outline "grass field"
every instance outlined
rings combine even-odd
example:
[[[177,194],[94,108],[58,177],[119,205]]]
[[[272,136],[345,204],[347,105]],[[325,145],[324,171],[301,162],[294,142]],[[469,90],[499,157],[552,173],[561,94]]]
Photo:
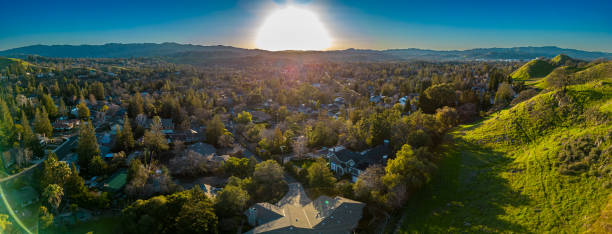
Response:
[[[612,206],[609,169],[610,139],[597,143],[597,147],[602,150],[599,162],[589,165],[593,169],[574,175],[561,174],[559,153],[564,143],[571,139],[583,136],[610,136],[612,127],[611,121],[600,121],[595,117],[600,114],[611,117],[609,110],[612,102],[612,84],[606,79],[569,87],[565,96],[555,92],[544,93],[511,108],[495,113],[479,123],[461,126],[452,133],[454,140],[444,145],[438,170],[430,183],[413,197],[404,209],[405,217],[400,227],[400,233],[512,232],[517,233],[572,233],[590,231],[598,233],[612,231],[608,221],[612,219]]]
[[[33,65],[20,59],[1,57],[0,58],[0,69],[3,69],[8,66],[12,64],[17,63],[23,66],[31,66]]]
[[[94,234],[121,233],[121,216],[104,216],[96,219],[90,220],[83,222],[79,222],[73,225],[66,227],[61,227],[56,230],[50,231],[53,233],[78,234],[84,234],[90,232]]]
[[[607,203],[610,192],[604,185],[607,180],[585,176],[561,176],[554,165],[552,153],[548,151],[547,146],[555,143],[554,136],[548,140],[505,152],[479,146],[465,141],[462,135],[470,132],[464,128],[456,133],[455,142],[447,146],[446,154],[441,162],[436,176],[429,185],[416,195],[405,209],[408,214],[401,227],[403,233],[421,232],[427,233],[464,232],[518,232],[522,233],[537,232],[576,232],[583,231],[598,218],[601,210]]]
[[[118,190],[122,188],[126,183],[127,173],[125,172],[121,172],[113,177],[108,183],[110,189],[114,190]]]

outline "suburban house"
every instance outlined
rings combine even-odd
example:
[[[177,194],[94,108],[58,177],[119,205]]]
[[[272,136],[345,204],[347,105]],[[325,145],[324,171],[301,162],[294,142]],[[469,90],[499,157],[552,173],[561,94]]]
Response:
[[[262,123],[270,121],[273,118],[269,114],[262,111],[251,111],[252,119],[253,122],[256,123]]]
[[[199,154],[204,156],[214,154],[216,154],[216,148],[212,145],[205,143],[199,142],[188,146],[186,149],[188,151],[193,151]]]
[[[205,140],[203,136],[203,134],[199,134],[197,130],[192,129],[188,129],[190,130],[182,131],[176,131],[172,133],[166,134],[166,136],[170,142],[183,141],[181,142],[187,143],[187,144]]]
[[[174,132],[175,127],[173,122],[172,119],[168,118],[168,119],[163,118],[165,119],[161,119],[162,130],[161,131],[165,134],[170,134]]]
[[[245,233],[352,233],[362,216],[362,211],[366,204],[360,202],[341,197],[332,198],[327,196],[320,196],[312,202],[307,196],[299,183],[290,183],[288,192],[280,201],[275,204],[265,203],[258,203],[250,207],[245,213],[251,226],[256,227]]]
[[[361,152],[354,152],[342,146],[337,146],[333,148],[329,149],[327,156],[329,163],[330,169],[335,172],[339,177],[349,173],[353,182],[356,182],[358,176],[370,166],[376,164],[385,165],[387,160],[393,156],[393,152],[388,145],[388,140],[385,140],[385,143]]]
[[[221,191],[222,190],[221,188],[217,188],[209,184],[199,184],[199,185],[202,190],[209,198],[213,198],[216,197],[217,193]]]

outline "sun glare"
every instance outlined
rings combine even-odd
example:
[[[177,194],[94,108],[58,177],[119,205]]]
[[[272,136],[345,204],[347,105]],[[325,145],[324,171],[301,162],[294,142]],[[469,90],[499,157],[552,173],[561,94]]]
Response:
[[[259,30],[256,40],[256,46],[260,49],[275,51],[284,50],[325,50],[331,46],[332,40],[323,24],[313,12],[303,9],[292,7],[278,10],[267,18]]]

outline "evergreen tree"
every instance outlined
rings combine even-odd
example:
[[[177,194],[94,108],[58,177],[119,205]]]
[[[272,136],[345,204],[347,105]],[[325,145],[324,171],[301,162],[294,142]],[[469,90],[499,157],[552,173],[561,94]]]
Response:
[[[71,175],[71,171],[69,167],[66,163],[62,161],[58,161],[57,157],[55,153],[50,153],[43,163],[42,168],[42,174],[40,180],[40,188],[43,189],[47,187],[48,185],[53,184],[63,185],[70,176]]]
[[[91,122],[81,122],[79,130],[78,144],[77,149],[78,161],[81,168],[85,168],[89,169],[89,164],[94,157],[100,155],[100,151],[95,134],[95,132],[92,126]]]
[[[26,148],[30,148],[35,156],[40,157],[44,156],[44,150],[38,139],[34,133],[33,132],[30,125],[26,114],[22,111],[21,123],[23,128],[23,133],[22,137],[23,147]]]
[[[76,165],[72,165],[70,177],[68,177],[64,186],[65,191],[66,195],[70,198],[74,198],[86,192],[86,188],[84,184],[84,180],[79,174],[76,168]]]
[[[15,138],[15,133],[14,122],[10,112],[10,110],[6,102],[2,99],[0,99],[0,143],[3,149],[4,148],[12,147],[12,144]]]
[[[36,133],[42,134],[49,137],[52,136],[53,127],[52,126],[47,113],[45,109],[43,108],[42,107],[42,111],[38,108],[35,114],[34,125],[34,129]]]
[[[134,148],[135,144],[135,142],[131,126],[130,121],[127,115],[125,115],[124,118],[124,122],[123,127],[121,131],[121,136],[119,137],[121,144],[121,148],[126,151],[128,151]]]
[[[68,114],[68,109],[63,99],[64,98],[60,98],[60,103],[58,111],[59,116],[67,116]]]
[[[144,141],[145,147],[153,152],[158,153],[162,151],[167,150],[169,147],[167,143],[167,140],[165,136],[161,131],[162,127],[161,124],[161,120],[159,116],[155,116],[149,130],[145,133],[144,137]]]
[[[225,132],[225,127],[219,116],[214,116],[211,120],[207,122],[206,129],[206,137],[207,141],[211,144],[216,145],[218,144],[218,140]]]
[[[78,105],[77,107],[78,111],[78,118],[82,120],[89,119],[90,115],[90,111],[85,102],[86,101],[81,101]]]
[[[58,109],[54,102],[52,98],[49,94],[43,94],[41,100],[42,98],[42,103],[46,110],[48,114],[51,118],[55,118],[58,117]]]

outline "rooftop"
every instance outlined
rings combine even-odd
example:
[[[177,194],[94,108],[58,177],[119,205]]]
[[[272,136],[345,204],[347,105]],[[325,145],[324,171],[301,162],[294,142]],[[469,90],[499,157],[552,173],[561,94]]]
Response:
[[[341,197],[332,198],[327,196],[320,196],[312,202],[307,196],[299,183],[292,183],[288,193],[277,204],[263,203],[258,203],[249,208],[245,213],[252,225],[259,225],[246,233],[284,233],[288,232],[307,233],[350,233],[357,225],[362,215],[362,210],[365,204],[360,202]]]

